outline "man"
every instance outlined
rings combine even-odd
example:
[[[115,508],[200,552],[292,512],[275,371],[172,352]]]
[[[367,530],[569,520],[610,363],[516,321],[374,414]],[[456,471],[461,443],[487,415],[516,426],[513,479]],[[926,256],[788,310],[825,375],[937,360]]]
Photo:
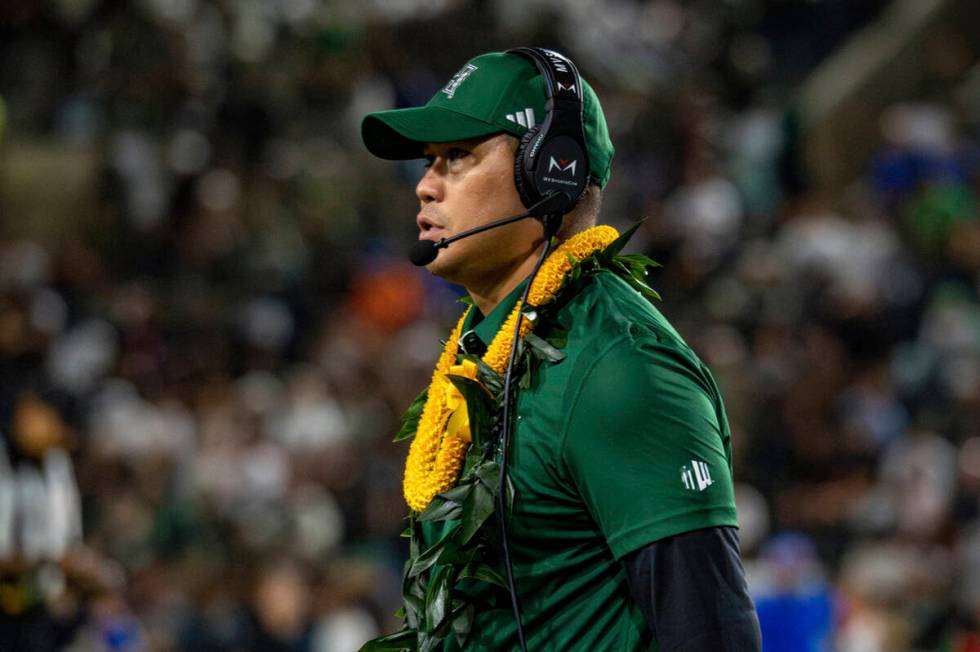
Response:
[[[655,308],[617,275],[600,271],[561,297],[557,315],[534,325],[534,334],[544,340],[561,332],[561,360],[542,365],[515,398],[509,472],[516,496],[508,527],[515,589],[528,650],[760,650],[760,632],[739,557],[731,469],[730,435],[720,394],[708,370]],[[428,168],[417,185],[419,239],[436,241],[527,209],[515,184],[515,157],[521,136],[545,115],[545,81],[534,61],[515,53],[490,53],[473,58],[423,107],[369,114],[362,124],[362,137],[369,151],[384,159],[426,158]],[[460,353],[484,354],[518,301],[546,240],[542,222],[529,218],[462,239],[438,251],[427,270],[466,288],[475,307],[461,323]],[[601,107],[591,87],[583,81],[581,117],[590,172],[588,188],[564,220],[556,238],[563,242],[596,223],[602,190],[609,178],[613,151]],[[466,650],[510,650],[518,647],[518,624],[508,603],[491,601],[478,606]]]

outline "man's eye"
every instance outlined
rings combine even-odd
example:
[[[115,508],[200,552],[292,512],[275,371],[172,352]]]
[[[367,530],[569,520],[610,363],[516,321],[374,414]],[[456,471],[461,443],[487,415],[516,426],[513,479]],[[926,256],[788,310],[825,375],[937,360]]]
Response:
[[[446,161],[450,162],[459,160],[471,154],[468,150],[461,148],[454,147],[449,149],[443,154],[439,155],[431,154],[426,155],[423,157],[425,161],[424,166],[427,169],[433,166],[437,158],[441,157]]]

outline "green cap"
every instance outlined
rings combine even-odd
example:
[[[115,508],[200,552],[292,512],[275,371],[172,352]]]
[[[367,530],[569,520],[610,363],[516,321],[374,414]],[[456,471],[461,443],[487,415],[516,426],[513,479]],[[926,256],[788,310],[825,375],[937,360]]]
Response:
[[[531,127],[542,122],[545,116],[545,84],[536,66],[530,59],[518,54],[494,52],[477,56],[464,65],[424,106],[371,113],[364,118],[361,129],[362,138],[368,150],[378,157],[391,160],[422,158],[424,144],[470,139],[502,132],[509,133],[519,138]],[[590,85],[583,80],[583,122],[592,180],[602,187],[608,182],[614,150],[599,100]]]

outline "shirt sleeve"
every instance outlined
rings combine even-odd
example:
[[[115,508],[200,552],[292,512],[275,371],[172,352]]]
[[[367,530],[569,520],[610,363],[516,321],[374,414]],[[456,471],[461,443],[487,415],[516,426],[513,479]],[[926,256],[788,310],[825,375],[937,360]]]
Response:
[[[669,536],[707,527],[737,525],[730,461],[730,437],[721,399],[709,372],[686,347],[649,336],[642,339],[623,338],[593,360],[572,396],[566,422],[563,454],[570,476],[617,559],[636,549]]]
[[[714,527],[680,534],[648,545],[626,555],[623,560],[631,596],[643,614],[661,652],[678,652],[708,650],[720,652],[758,652],[762,649],[760,625],[746,582],[740,556],[736,530],[730,527]]]

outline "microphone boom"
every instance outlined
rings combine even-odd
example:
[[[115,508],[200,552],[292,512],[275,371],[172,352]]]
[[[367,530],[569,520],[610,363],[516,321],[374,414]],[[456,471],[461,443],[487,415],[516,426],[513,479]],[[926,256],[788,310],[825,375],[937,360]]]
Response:
[[[488,230],[502,226],[533,216],[544,218],[560,212],[569,203],[570,199],[568,195],[562,192],[553,192],[533,205],[525,212],[504,218],[470,229],[451,237],[442,239],[437,242],[429,240],[419,240],[412,244],[409,254],[409,261],[416,266],[425,266],[432,262],[437,257],[439,248],[445,248],[454,242]]]

